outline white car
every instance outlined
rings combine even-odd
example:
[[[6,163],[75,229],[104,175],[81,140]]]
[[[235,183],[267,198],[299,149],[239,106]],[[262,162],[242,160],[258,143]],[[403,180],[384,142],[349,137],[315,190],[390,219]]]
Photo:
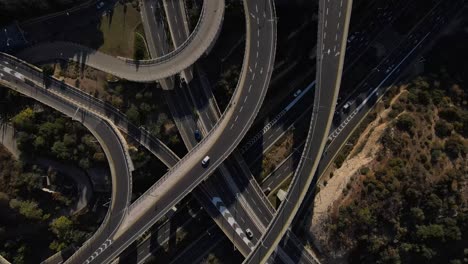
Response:
[[[247,237],[250,239],[254,238],[253,237],[253,231],[252,233],[251,229],[247,228],[246,231]]]
[[[203,167],[205,167],[209,164],[210,158],[209,156],[205,156],[201,163]]]
[[[345,111],[349,111],[348,110],[350,106],[350,103],[348,102],[347,101],[343,107],[343,110]]]
[[[298,90],[293,94],[295,98],[296,97],[302,92],[302,91],[303,90]]]

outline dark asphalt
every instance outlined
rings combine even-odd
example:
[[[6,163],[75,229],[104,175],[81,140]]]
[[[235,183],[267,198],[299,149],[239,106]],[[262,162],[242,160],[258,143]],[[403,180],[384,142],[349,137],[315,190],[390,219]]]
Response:
[[[319,158],[323,150],[331,123],[340,84],[346,44],[352,1],[337,1],[321,0],[319,6],[319,23],[317,65],[317,88],[315,89],[314,106],[309,132],[303,153],[285,201],[280,206],[266,233],[262,237],[260,243],[244,262],[249,263],[264,263],[276,247],[292,221],[304,197],[318,165]]]
[[[257,3],[247,2],[243,6],[250,16],[246,16],[250,34],[246,42],[247,50],[242,75],[232,101],[228,109],[229,113],[225,122],[222,118],[220,123],[225,127],[217,128],[216,138],[210,139],[215,133],[211,133],[208,137],[209,146],[206,141],[199,144],[195,155],[189,155],[182,159],[176,170],[171,170],[165,178],[175,173],[180,173],[181,169],[190,173],[177,176],[183,179],[174,183],[170,192],[162,193],[156,198],[149,196],[154,206],[146,211],[119,237],[114,240],[110,249],[105,250],[93,260],[97,263],[106,263],[112,259],[163,215],[204,179],[210,175],[234,149],[248,130],[264,99],[273,67],[275,48],[276,23],[273,8],[271,1],[258,1]],[[207,168],[203,168],[198,161],[208,154],[211,158],[211,163]],[[260,42],[265,44],[260,49]]]

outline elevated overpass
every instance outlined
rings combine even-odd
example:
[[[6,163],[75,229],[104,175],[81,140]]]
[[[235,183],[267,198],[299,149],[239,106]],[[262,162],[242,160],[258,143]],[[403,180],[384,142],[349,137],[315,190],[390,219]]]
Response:
[[[320,0],[319,7],[319,22],[317,54],[317,82],[310,126],[303,152],[285,200],[281,204],[273,220],[252,253],[245,259],[244,263],[265,263],[277,246],[291,224],[313,179],[325,145],[330,127],[340,86],[349,24],[352,6],[352,0],[342,0],[336,1]]]
[[[127,80],[139,82],[151,82],[172,76],[182,71],[190,66],[203,55],[205,51],[209,48],[218,35],[223,20],[225,4],[223,0],[205,0],[203,4],[200,18],[192,34],[176,49],[158,58],[137,61],[129,58],[117,58],[84,46],[79,44],[68,42],[54,42],[38,44],[19,53],[18,57],[32,63],[46,62],[58,59],[71,60],[84,64]]]
[[[253,3],[248,1],[244,2],[245,13],[255,15],[255,20],[249,16],[245,16],[247,28],[246,49],[243,66],[239,82],[229,105],[217,124],[201,142],[179,162],[159,181],[129,208],[129,216],[122,224],[119,232],[110,238],[113,246],[102,251],[91,261],[95,263],[106,263],[116,257],[122,250],[155,222],[213,172],[235,148],[245,134],[252,123],[263,101],[272,72],[276,45],[276,23],[273,2],[268,0],[261,2]],[[211,163],[207,168],[203,168],[200,164],[201,159],[208,154],[211,158]]]

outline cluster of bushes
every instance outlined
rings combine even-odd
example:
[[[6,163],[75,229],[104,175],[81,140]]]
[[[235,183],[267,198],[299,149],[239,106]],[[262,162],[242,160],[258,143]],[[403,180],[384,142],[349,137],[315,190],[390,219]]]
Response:
[[[26,108],[12,118],[13,127],[18,131],[17,136],[17,140],[18,146],[24,155],[35,155],[46,156],[63,161],[78,164],[82,169],[87,169],[99,163],[103,163],[106,161],[105,156],[100,146],[93,136],[80,124],[47,109],[41,112],[37,112],[30,108]]]
[[[40,190],[42,186],[41,180],[47,173],[35,167],[29,168],[18,161],[14,160],[4,148],[0,146],[0,212],[2,216],[0,223],[0,254],[13,263],[36,263],[52,254],[65,248],[74,243],[78,244],[82,243],[88,234],[79,228],[80,222],[77,218],[69,218],[63,215],[63,210],[69,206],[68,200],[59,193],[53,194],[46,193]]]
[[[455,264],[467,262],[468,255],[468,198],[466,193],[468,144],[468,101],[466,65],[466,61],[457,59],[461,53],[468,54],[462,44],[458,49],[436,48],[437,51],[443,50],[451,54],[438,54],[428,57],[428,61],[436,60],[437,64],[427,67],[441,71],[417,78],[410,83],[407,93],[402,95],[397,103],[393,104],[389,117],[395,119],[382,135],[381,142],[384,148],[378,155],[374,164],[366,172],[356,188],[357,192],[352,199],[341,205],[337,215],[331,218],[328,226],[330,233],[329,249],[333,252],[343,249],[348,253],[348,262],[353,263],[445,263]]]
[[[110,94],[110,103],[115,107],[121,110],[127,117],[130,122],[147,130],[154,136],[171,146],[178,146],[181,142],[173,121],[170,118],[167,107],[161,99],[161,95],[160,91],[154,91],[155,87],[146,86],[139,84],[128,82],[124,80],[113,83],[108,83],[106,87],[106,92]],[[166,127],[172,127],[175,129],[166,129]]]
[[[395,165],[382,168],[363,181],[362,199],[356,200],[352,204],[341,209],[336,221],[330,225],[331,231],[335,236],[334,240],[339,246],[352,248],[349,258],[350,263],[462,263],[464,258],[468,257],[468,251],[464,242],[468,240],[468,215],[466,205],[463,201],[461,186],[464,180],[463,172],[454,170],[448,172],[438,181],[434,183],[427,181],[425,176],[427,172],[417,164],[413,165],[406,165],[402,167]]]

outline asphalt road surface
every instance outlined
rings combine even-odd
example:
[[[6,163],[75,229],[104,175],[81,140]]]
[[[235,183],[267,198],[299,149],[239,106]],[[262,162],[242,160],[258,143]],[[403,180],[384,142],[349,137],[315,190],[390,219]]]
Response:
[[[243,6],[250,16],[246,16],[248,30],[249,34],[246,40],[246,54],[240,80],[230,104],[217,126],[196,148],[183,159],[131,207],[129,215],[121,226],[120,231],[111,239],[113,247],[108,247],[93,259],[93,263],[107,263],[112,259],[178,202],[203,180],[211,174],[234,149],[245,134],[252,123],[264,99],[273,67],[276,38],[276,24],[272,1],[264,1],[256,3],[248,2]],[[211,157],[210,165],[206,168],[201,167],[200,162],[207,154]],[[261,48],[259,43],[265,43]]]
[[[257,244],[255,249],[244,262],[249,263],[264,263],[276,247],[292,221],[302,201],[311,182],[319,161],[320,156],[323,150],[331,123],[340,85],[349,23],[351,13],[352,1],[341,0],[337,1],[321,0],[319,4],[319,24],[317,64],[317,86],[315,90],[314,107],[308,136],[302,156],[285,200],[280,206],[273,220],[268,227],[267,232],[261,237],[261,243]]]

